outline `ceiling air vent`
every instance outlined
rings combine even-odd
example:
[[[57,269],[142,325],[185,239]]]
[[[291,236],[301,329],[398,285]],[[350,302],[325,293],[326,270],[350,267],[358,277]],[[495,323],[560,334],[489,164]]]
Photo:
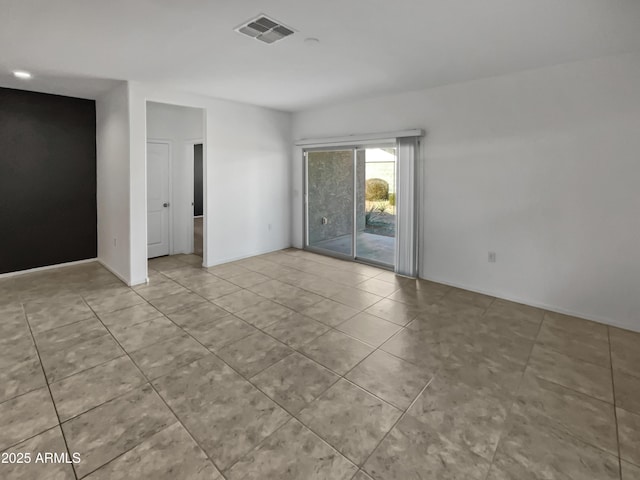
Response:
[[[288,36],[292,35],[295,31],[285,26],[279,22],[264,15],[261,15],[254,19],[244,23],[234,30],[238,32],[260,41],[264,43],[271,44],[283,39]]]

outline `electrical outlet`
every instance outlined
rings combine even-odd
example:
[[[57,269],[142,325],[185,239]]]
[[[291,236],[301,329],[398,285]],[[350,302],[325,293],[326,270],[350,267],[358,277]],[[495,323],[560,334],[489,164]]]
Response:
[[[496,261],[496,254],[497,253],[489,251],[491,252],[488,252],[488,262],[493,263],[497,262]]]

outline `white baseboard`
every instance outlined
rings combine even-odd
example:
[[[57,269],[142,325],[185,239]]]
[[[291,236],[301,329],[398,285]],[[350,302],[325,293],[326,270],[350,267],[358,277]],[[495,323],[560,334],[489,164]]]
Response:
[[[0,278],[5,278],[17,276],[54,269],[67,267],[77,265],[94,262],[99,260],[96,258],[87,259],[46,266],[11,272],[0,274]]]
[[[214,260],[214,262],[208,265],[203,266],[207,268],[215,266],[248,258],[260,255],[264,255],[264,254],[276,252],[287,248],[291,248],[291,244],[288,245],[262,251],[255,252],[244,255]]]
[[[123,282],[126,286],[131,286],[129,281],[122,275],[113,268],[111,267],[101,259],[98,258],[97,261],[105,268]]]
[[[146,277],[144,279],[132,281],[128,283],[128,286],[132,287],[135,286],[149,283],[149,279],[150,278]]]
[[[568,315],[619,328],[633,331],[640,332],[640,325],[636,326],[628,325],[609,318],[605,318],[574,311],[561,307],[533,301],[515,296],[505,295],[465,285],[447,281],[433,277],[420,275],[419,278],[470,291],[529,306],[546,310],[552,312]]]

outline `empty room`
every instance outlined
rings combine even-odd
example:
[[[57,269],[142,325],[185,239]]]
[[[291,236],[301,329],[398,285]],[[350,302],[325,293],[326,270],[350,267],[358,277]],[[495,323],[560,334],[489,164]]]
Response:
[[[301,1],[137,0],[0,0],[0,479],[54,480],[640,480],[640,2],[636,0],[397,0]]]

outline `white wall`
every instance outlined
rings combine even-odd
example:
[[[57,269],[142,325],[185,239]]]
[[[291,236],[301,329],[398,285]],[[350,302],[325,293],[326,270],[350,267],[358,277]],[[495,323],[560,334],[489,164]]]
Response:
[[[294,139],[421,128],[427,130],[421,160],[424,164],[422,221],[421,273],[423,277],[640,331],[640,90],[640,55],[625,55],[534,70],[438,88],[347,103],[294,114]],[[293,245],[302,246],[302,161],[299,149],[293,149]],[[497,252],[497,263],[489,264],[486,256],[489,250]]]
[[[205,109],[205,176],[206,180],[204,237],[207,245],[204,263],[209,266],[290,246],[290,209],[291,115],[287,113],[203,96],[181,93],[154,85],[131,82],[129,87],[130,131],[130,177],[131,283],[143,283],[147,277],[146,199],[146,102],[151,101]]]
[[[171,254],[192,253],[193,225],[193,142],[203,143],[203,133],[204,113],[202,109],[191,108],[152,102],[147,102],[147,140],[162,140],[170,142],[171,160],[171,183],[172,189],[170,201],[172,222],[171,223],[172,237]]]
[[[96,102],[97,197],[98,259],[124,281],[128,283],[130,278],[129,209],[129,136],[128,91],[127,84],[123,82],[108,93],[98,98]]]

